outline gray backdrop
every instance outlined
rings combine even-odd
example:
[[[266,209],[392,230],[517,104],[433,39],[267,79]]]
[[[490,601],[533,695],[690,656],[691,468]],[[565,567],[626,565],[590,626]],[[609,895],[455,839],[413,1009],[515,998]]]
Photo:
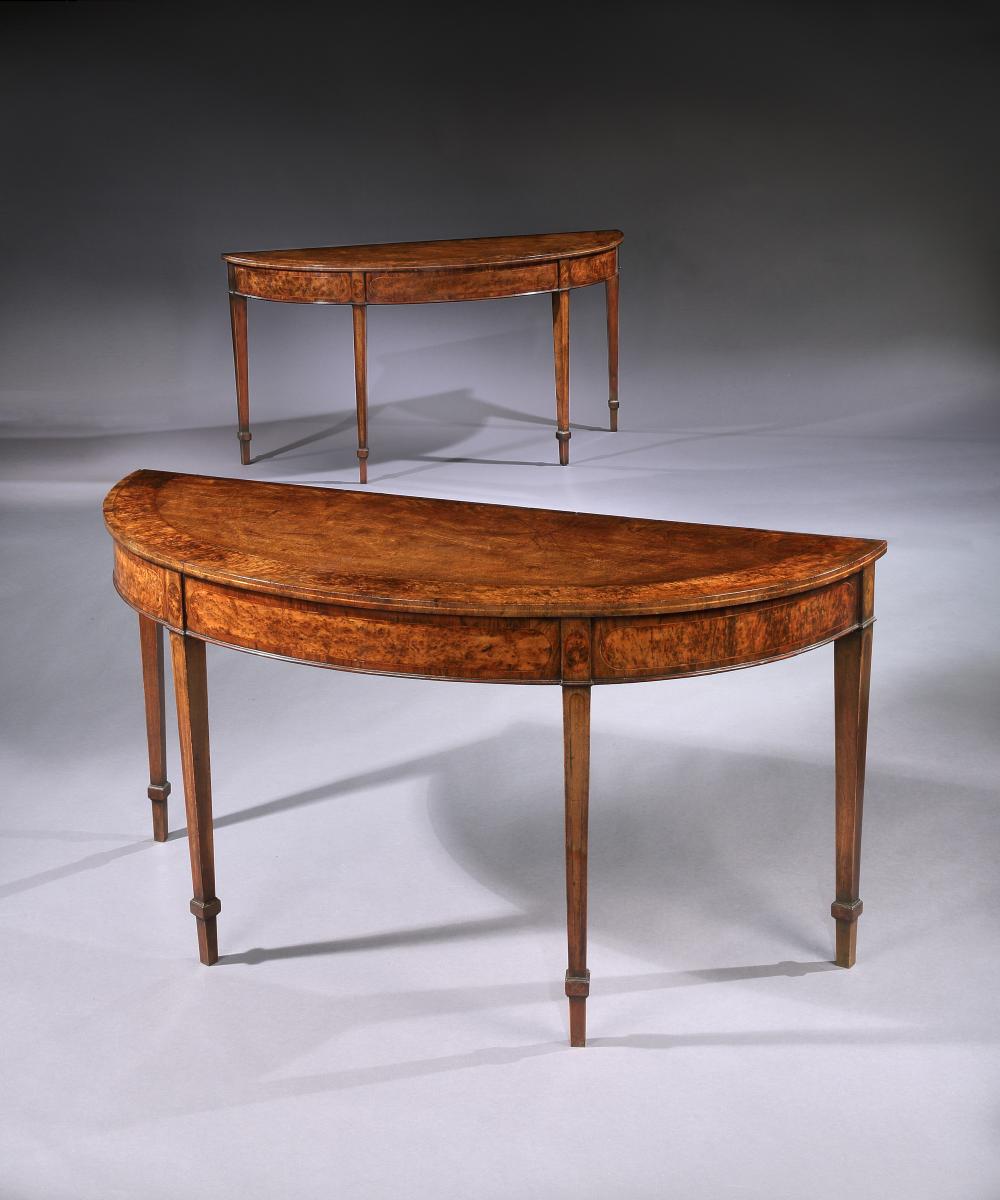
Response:
[[[221,425],[233,419],[222,250],[617,226],[628,234],[622,255],[623,357],[633,415],[687,426],[774,425],[863,414],[891,428],[994,428],[997,241],[996,27],[957,6],[740,6],[654,4],[584,12],[490,5],[356,14],[308,7],[206,6],[206,10],[9,6],[3,82],[5,113],[3,407],[15,430],[51,429],[67,433]],[[549,400],[535,367],[546,358],[545,298],[505,304],[374,312],[372,321],[373,400],[387,402],[460,384],[479,396],[500,373],[514,408],[528,389]],[[269,417],[328,413],[351,400],[346,313],[256,306],[251,312],[256,411]]]
[[[384,8],[214,6],[204,8],[4,5],[0,502],[4,600],[0,831],[0,1196],[7,1200],[311,1197],[720,1197],[992,1200],[1000,1191],[996,1133],[998,578],[997,24],[983,7],[866,5]],[[356,478],[350,320],[343,308],[250,305],[253,466],[239,467],[222,250],[608,227],[623,228],[621,432],[608,435],[602,290],[572,294],[572,467],[557,467],[548,298],[371,311],[371,489],[889,538],[879,571],[858,966],[832,969],[832,675],[829,649],[761,669],[673,683],[598,689],[594,698],[589,1049],[566,1048],[559,692],[349,676],[209,649],[222,961],[208,972],[197,964],[175,737],[170,730],[171,841],[150,842],[135,616],[114,596],[99,501],[116,478],[140,466],[353,487]]]

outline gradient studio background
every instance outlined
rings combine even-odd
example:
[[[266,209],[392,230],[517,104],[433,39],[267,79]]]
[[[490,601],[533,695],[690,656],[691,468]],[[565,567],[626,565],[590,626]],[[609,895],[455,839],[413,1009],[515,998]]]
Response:
[[[630,420],[666,428],[771,427],[861,416],[883,431],[991,428],[997,321],[996,27],[962,6],[654,5],[576,12],[488,5],[356,15],[319,6],[128,9],[118,5],[8,6],[5,59],[4,419],[15,432],[87,433],[232,424],[223,250],[572,228],[624,228],[622,337]],[[372,313],[373,405],[400,403],[420,392],[454,393],[457,416],[486,401],[549,416],[547,300]],[[257,419],[330,414],[350,407],[349,315],[336,310],[251,306],[254,410]],[[574,299],[574,394],[581,417],[601,419],[600,289]]]
[[[4,598],[0,829],[0,1079],[0,1196],[7,1200],[345,1195],[463,1197],[779,1197],[990,1200],[998,1194],[997,1089],[998,577],[1000,26],[987,5],[707,4],[591,7],[5,4],[0,12],[3,183],[0,189],[0,587]],[[113,481],[137,465],[353,487],[356,473],[350,314],[344,308],[250,304],[251,468],[239,467],[223,250],[621,227],[621,433],[608,435],[603,289],[572,293],[572,468],[557,462],[548,298],[370,310],[370,487],[419,494],[889,538],[879,573],[858,968],[832,972],[832,674],[827,652],[709,679],[599,690],[593,706],[590,1050],[564,1054],[559,705],[554,689],[481,688],[320,672],[209,650],[222,962],[207,973],[196,963],[177,751],[170,729],[171,842],[150,843],[135,618],[114,596],[99,501]]]

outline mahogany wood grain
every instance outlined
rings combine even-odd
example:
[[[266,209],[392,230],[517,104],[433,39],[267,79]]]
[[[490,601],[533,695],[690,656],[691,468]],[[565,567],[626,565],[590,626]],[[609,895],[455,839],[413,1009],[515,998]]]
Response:
[[[361,379],[365,375],[364,306],[371,304],[415,304],[494,299],[551,291],[559,324],[554,330],[557,388],[557,433],[560,464],[568,464],[569,418],[568,363],[568,290],[604,282],[607,287],[611,426],[617,429],[618,323],[617,294],[618,248],[623,238],[619,230],[568,233],[230,253],[222,255],[227,264],[236,370],[241,462],[250,462],[249,397],[247,381],[246,298],[289,303],[354,305],[356,396],[359,431],[365,427],[365,438],[359,438],[359,477],[363,484],[367,477],[367,388],[362,395]]]
[[[271,594],[362,608],[467,615],[606,618],[725,608],[807,592],[855,574],[886,552],[883,541],[559,511],[148,471],[134,472],[110,491],[105,502],[105,520],[117,544],[154,575],[158,592],[165,588],[164,571]],[[161,619],[176,626],[179,592]],[[158,618],[140,599],[134,606]]]
[[[714,672],[779,659],[819,646],[856,627],[858,620],[859,588],[857,575],[791,598],[777,599],[699,613],[674,613],[640,619],[614,617],[595,621],[595,681],[661,678]]]
[[[285,303],[344,304],[352,302],[351,272],[314,272],[265,269],[236,266],[233,270],[231,283],[234,290],[244,297]]]
[[[554,262],[527,266],[509,265],[441,270],[376,272],[366,274],[367,302],[375,304],[404,304],[494,299],[552,291],[558,286],[558,267]]]
[[[581,258],[564,259],[560,264],[563,268],[563,286],[570,288],[582,287],[606,281],[615,276],[617,269],[617,251],[613,250]]]
[[[208,640],[267,655],[351,671],[483,682],[557,682],[560,678],[559,621],[553,620],[438,615],[389,611],[382,613],[302,600],[292,600],[188,578],[184,581],[187,630]]]
[[[618,430],[618,416],[619,404],[618,385],[619,363],[619,276],[617,273],[607,279],[605,286],[606,290],[606,304],[609,376],[609,399],[610,429],[613,433]]]
[[[222,907],[216,896],[209,740],[207,682],[205,643],[193,637],[171,631],[171,648],[190,855],[194,895],[189,906],[197,921],[200,962],[210,965],[218,960],[217,917]]]
[[[183,603],[181,577],[177,570],[166,569],[132,553],[119,544],[115,548],[114,583],[120,595],[137,611],[171,628],[183,629]]]
[[[388,243],[362,245],[224,253],[223,258],[229,263],[258,267],[307,271],[336,271],[423,270],[448,266],[459,268],[477,265],[502,264],[512,265],[604,253],[617,247],[624,237],[619,230],[595,231]]]
[[[147,793],[152,806],[153,839],[162,842],[167,840],[168,828],[167,798],[172,790],[166,772],[166,741],[163,626],[140,612],[138,615],[149,765],[149,784]]]
[[[105,521],[115,543],[115,586],[140,617],[151,780],[163,781],[162,658],[157,658],[158,624],[170,628],[200,955],[208,963],[217,956],[205,642],[337,669],[470,681],[562,684],[564,710],[568,963],[566,982],[573,1045],[583,1045],[589,977],[586,960],[586,871],[591,686],[724,670],[774,660],[834,639],[836,715],[836,895],[837,963],[850,966],[855,948],[875,562],[886,550],[884,541],[615,517],[138,471],[115,486],[105,500]],[[165,835],[165,802],[154,831]]]

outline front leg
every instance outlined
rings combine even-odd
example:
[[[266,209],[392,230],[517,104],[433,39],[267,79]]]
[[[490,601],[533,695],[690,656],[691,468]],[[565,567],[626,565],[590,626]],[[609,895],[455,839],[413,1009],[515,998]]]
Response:
[[[153,838],[160,843],[166,841],[168,833],[168,818],[167,799],[172,788],[166,776],[166,748],[163,627],[151,618],[139,614],[140,649],[141,655],[149,765],[149,784],[147,793],[152,805]]]
[[[238,417],[238,436],[242,466],[251,462],[250,449],[251,433],[249,423],[248,356],[247,331],[247,297],[230,292],[231,322],[237,397]]]
[[[863,908],[859,895],[860,864],[872,635],[870,624],[839,639],[834,643],[835,675],[836,785],[836,898],[830,909],[836,923],[836,964],[846,968],[852,967],[856,960],[857,923]]]
[[[616,274],[605,281],[606,296],[609,384],[609,401],[610,431],[617,431],[619,402],[618,389],[619,359],[619,276]]]
[[[565,798],[565,831],[568,955],[565,989],[569,1002],[570,1042],[573,1047],[583,1047],[586,1041],[586,1002],[589,991],[590,972],[587,968],[587,875],[590,745],[590,713],[591,689],[589,685],[563,685]]]
[[[569,421],[569,290],[552,292],[552,312],[557,422],[556,436],[559,444],[559,465],[569,465],[569,443],[571,436]]]
[[[367,461],[369,453],[367,442],[367,325],[366,321],[367,307],[363,304],[353,304],[353,324],[358,444],[357,456],[359,461],[359,479],[362,484],[367,484]]]
[[[215,894],[215,874],[209,744],[207,682],[204,641],[171,631],[171,646],[186,807],[188,837],[194,893],[190,908],[197,920],[200,962],[208,966],[218,960],[216,921],[221,905]]]

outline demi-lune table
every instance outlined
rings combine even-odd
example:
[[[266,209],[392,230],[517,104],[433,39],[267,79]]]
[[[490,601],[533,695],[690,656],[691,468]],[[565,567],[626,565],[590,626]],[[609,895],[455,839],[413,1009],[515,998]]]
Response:
[[[228,270],[241,462],[250,463],[249,391],[246,302],[248,298],[293,303],[352,305],[360,482],[367,482],[367,305],[492,299],[550,291],[552,300],[557,430],[560,464],[569,463],[569,290],[602,282],[606,287],[610,429],[617,430],[618,396],[618,247],[624,237],[619,230],[596,231],[232,253],[222,254]]]
[[[836,963],[849,968],[855,961],[863,791],[874,595],[874,562],[887,550],[883,541],[735,528],[139,471],[118,483],[105,499],[105,521],[115,544],[114,586],[139,615],[155,839],[167,835],[162,628],[170,630],[200,961],[209,965],[218,958],[205,642],[340,670],[479,682],[560,684],[563,701],[568,962],[565,980],[572,1045],[584,1045],[589,976],[586,951],[590,701],[592,686],[695,675],[766,663],[833,641],[835,708]]]

